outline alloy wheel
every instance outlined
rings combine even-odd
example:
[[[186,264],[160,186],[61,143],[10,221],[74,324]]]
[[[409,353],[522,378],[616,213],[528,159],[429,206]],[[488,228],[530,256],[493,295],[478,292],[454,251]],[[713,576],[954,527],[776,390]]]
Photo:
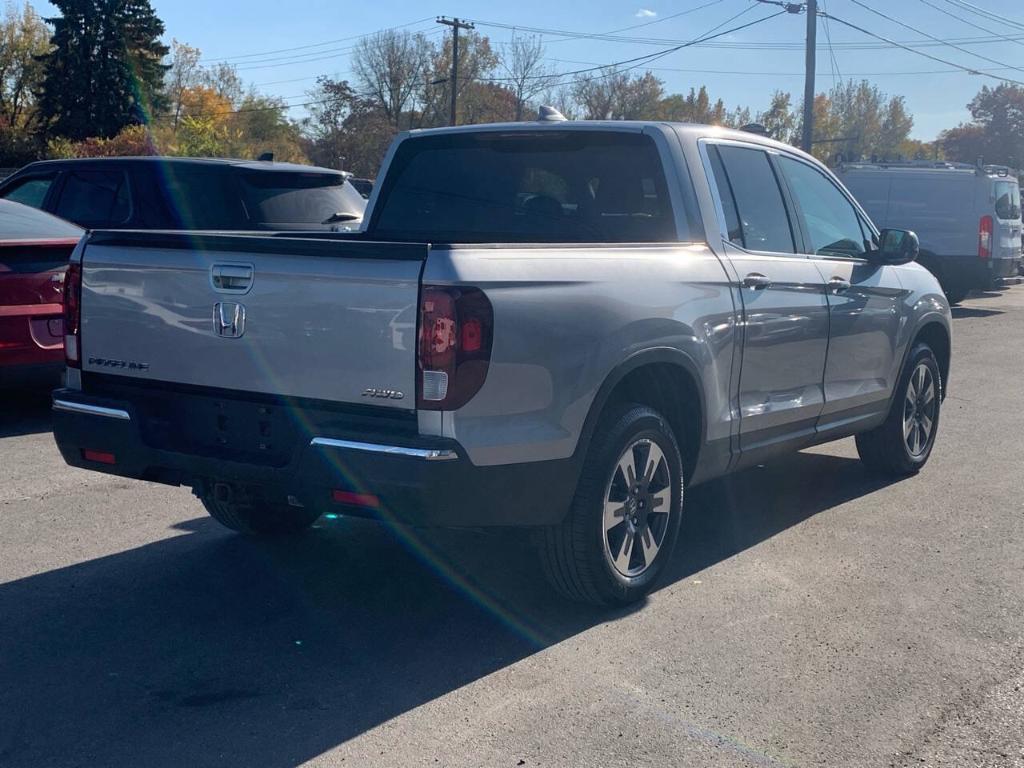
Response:
[[[672,507],[672,480],[668,463],[661,448],[650,439],[638,439],[625,449],[616,463],[606,489],[603,516],[605,554],[613,568],[621,575],[631,578],[638,577],[651,567],[665,539]]]
[[[926,363],[920,362],[914,370],[909,379],[904,403],[903,422],[903,434],[906,447],[912,457],[918,458],[926,452],[930,444],[935,425],[938,403],[935,379],[931,369]]]

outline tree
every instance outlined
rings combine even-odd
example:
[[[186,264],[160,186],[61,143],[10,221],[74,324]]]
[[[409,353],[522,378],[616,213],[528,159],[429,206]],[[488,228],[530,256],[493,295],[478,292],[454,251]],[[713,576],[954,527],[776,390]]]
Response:
[[[361,40],[357,46],[353,58],[353,65],[358,85],[367,92],[367,97],[375,100],[391,124],[398,127],[401,118],[420,90],[430,48],[423,35],[397,30],[387,30]]]
[[[574,80],[573,87],[574,98],[580,105],[586,119],[618,119],[629,120],[658,118],[663,97],[663,82],[649,71],[641,75],[632,72],[607,68],[594,75],[579,76]]]
[[[984,85],[981,90],[967,106],[972,116],[971,122],[943,132],[939,137],[949,159],[966,162],[974,162],[979,158],[989,163],[1007,164],[1016,168],[1024,163],[1024,87],[1003,83],[993,88]]]
[[[667,120],[702,124],[723,125],[727,122],[728,114],[723,101],[719,99],[712,105],[706,86],[701,85],[699,90],[691,88],[688,95],[672,94],[662,99],[659,109],[660,117]]]
[[[798,118],[792,107],[792,94],[776,90],[772,95],[769,107],[766,111],[757,113],[756,121],[764,126],[770,136],[777,140],[785,142],[793,142],[797,140],[796,130]]]
[[[200,64],[201,51],[197,48],[180,42],[176,39],[172,39],[171,50],[171,61],[166,80],[166,94],[170,107],[173,126],[176,129],[184,108],[183,99],[186,92],[200,84],[202,80],[203,70]]]
[[[0,22],[0,166],[20,165],[33,159],[38,149],[38,143],[34,134],[36,100],[35,95],[43,80],[44,68],[39,58],[49,50],[49,31],[43,21],[27,4],[20,8],[12,2],[8,2]]]
[[[457,97],[460,124],[472,122],[466,115],[479,115],[488,113],[484,106],[473,101],[481,99],[490,100],[493,96],[493,92],[473,87],[476,82],[492,76],[499,62],[488,38],[471,31],[460,34]],[[452,44],[451,36],[447,34],[441,47],[431,46],[427,70],[422,80],[420,99],[422,109],[418,125],[423,126],[443,126],[448,124],[450,115]],[[510,119],[507,115],[499,119]]]
[[[167,66],[161,62],[170,49],[158,41],[165,28],[147,0],[52,0],[62,15],[47,20],[53,27],[52,50],[40,58],[47,69],[39,99],[39,115],[50,135],[78,139],[91,136],[112,137],[127,125],[142,123],[165,107],[163,80]]]
[[[826,94],[816,94],[814,106],[813,154],[823,161],[840,153],[849,158],[873,157],[894,159],[900,156],[900,147],[908,138],[913,126],[913,118],[906,112],[905,103],[902,96],[890,97],[863,79],[859,82],[846,81],[837,84]],[[793,141],[802,131],[802,103],[793,134]]]
[[[373,177],[396,130],[376,100],[359,95],[347,81],[339,81],[322,76],[317,82],[317,88],[311,95],[315,102],[311,109],[312,116],[306,120],[304,125],[308,138],[307,153],[315,164],[351,171],[359,176]]]
[[[545,48],[540,37],[534,36],[530,37],[514,36],[500,58],[500,64],[507,77],[508,87],[515,97],[514,121],[519,121],[523,119],[529,102],[547,89],[554,75],[551,68],[544,62]]]

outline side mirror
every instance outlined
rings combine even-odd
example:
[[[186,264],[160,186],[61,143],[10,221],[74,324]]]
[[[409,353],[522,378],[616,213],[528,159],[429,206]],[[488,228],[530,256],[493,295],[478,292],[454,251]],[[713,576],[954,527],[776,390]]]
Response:
[[[879,261],[885,264],[897,265],[904,264],[914,261],[918,257],[920,248],[918,237],[913,231],[896,229],[883,229],[878,238],[878,249],[877,254]]]

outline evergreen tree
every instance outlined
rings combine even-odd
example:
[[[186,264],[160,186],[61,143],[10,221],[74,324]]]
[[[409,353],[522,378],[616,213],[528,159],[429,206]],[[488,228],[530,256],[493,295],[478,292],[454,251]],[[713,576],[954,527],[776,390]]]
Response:
[[[54,30],[51,40],[53,50],[41,58],[47,68],[39,99],[39,115],[48,134],[78,140],[95,136],[107,138],[115,136],[124,126],[146,122],[149,116],[165,109],[166,99],[163,93],[163,77],[168,67],[161,62],[170,49],[158,40],[165,28],[147,0],[52,0],[62,16],[48,19]]]

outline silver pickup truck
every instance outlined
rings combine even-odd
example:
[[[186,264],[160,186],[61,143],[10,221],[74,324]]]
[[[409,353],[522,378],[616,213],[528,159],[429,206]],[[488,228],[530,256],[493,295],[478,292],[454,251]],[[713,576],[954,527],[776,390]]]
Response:
[[[790,451],[856,434],[861,459],[881,472],[909,475],[922,468],[933,447],[950,364],[950,310],[935,277],[913,262],[918,244],[913,232],[877,229],[830,172],[804,153],[756,135],[710,127],[661,123],[543,121],[410,132],[396,138],[369,203],[364,233],[261,236],[152,232],[91,232],[73,255],[66,292],[67,386],[54,393],[55,437],[65,460],[74,466],[192,488],[212,516],[233,530],[264,535],[297,532],[329,510],[415,525],[534,527],[547,574],[562,594],[599,603],[634,602],[650,590],[671,557],[684,507],[684,489]]]

